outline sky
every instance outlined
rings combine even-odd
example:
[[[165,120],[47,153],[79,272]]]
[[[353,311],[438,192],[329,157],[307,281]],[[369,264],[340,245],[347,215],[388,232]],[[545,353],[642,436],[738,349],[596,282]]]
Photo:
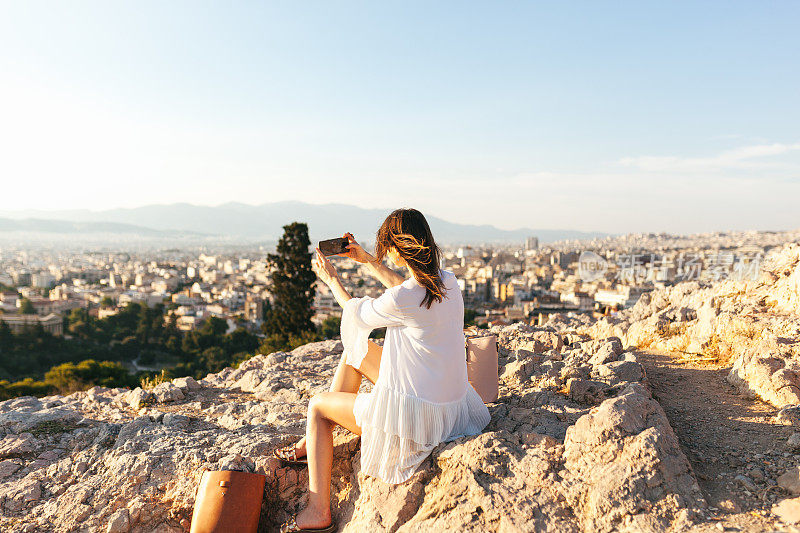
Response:
[[[557,228],[624,233],[800,228],[800,167],[800,2],[781,2],[530,2],[402,1],[358,2],[0,1],[0,210],[110,208],[183,202],[212,206],[231,201],[258,204],[284,200],[349,204],[370,208],[413,207],[456,223],[491,224],[500,228]]]

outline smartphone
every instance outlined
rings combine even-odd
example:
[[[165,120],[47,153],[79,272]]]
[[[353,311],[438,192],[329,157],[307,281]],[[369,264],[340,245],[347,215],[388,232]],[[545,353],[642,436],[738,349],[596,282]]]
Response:
[[[327,240],[319,241],[319,248],[323,255],[326,256],[341,254],[347,252],[347,246],[349,242],[348,238],[341,237],[343,238],[336,238]]]

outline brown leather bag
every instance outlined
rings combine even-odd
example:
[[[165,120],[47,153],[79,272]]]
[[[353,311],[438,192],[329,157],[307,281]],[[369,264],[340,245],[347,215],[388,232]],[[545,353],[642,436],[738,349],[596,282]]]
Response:
[[[465,333],[465,345],[468,379],[470,383],[486,404],[496,401],[498,397],[498,365],[497,336],[493,334],[482,334],[478,328],[466,328]]]
[[[213,533],[234,532],[253,533],[257,532],[266,477],[260,474],[237,471],[206,471],[202,476],[196,496],[191,524],[190,533]]]

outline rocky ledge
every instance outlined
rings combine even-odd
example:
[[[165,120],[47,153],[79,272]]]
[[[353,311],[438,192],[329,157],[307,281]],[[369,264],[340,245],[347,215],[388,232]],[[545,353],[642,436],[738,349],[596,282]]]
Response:
[[[449,529],[543,531],[658,531],[683,529],[703,516],[705,504],[689,464],[660,405],[651,396],[635,352],[625,351],[619,337],[597,339],[569,330],[519,324],[493,330],[499,337],[501,387],[499,400],[489,405],[492,421],[482,434],[439,445],[409,482],[392,486],[360,473],[359,437],[341,429],[336,429],[332,500],[334,512],[342,531],[444,531]],[[269,532],[303,504],[308,471],[282,466],[271,455],[273,448],[292,442],[303,434],[308,398],[327,389],[343,347],[335,340],[308,344],[288,353],[263,354],[203,379],[179,378],[149,390],[107,389],[99,387],[65,396],[23,397],[0,403],[0,528],[5,531],[94,531],[123,532],[188,531],[197,486],[204,470],[235,469],[264,474],[267,478],[260,529]]]
[[[728,380],[744,393],[761,399],[779,408],[800,404],[800,244],[792,243],[770,253],[756,280],[733,281],[729,280],[705,286],[695,282],[686,282],[645,294],[632,308],[595,322],[584,318],[564,319],[558,327],[572,327],[593,337],[619,336],[625,346],[684,353],[690,357],[722,360],[731,364]]]

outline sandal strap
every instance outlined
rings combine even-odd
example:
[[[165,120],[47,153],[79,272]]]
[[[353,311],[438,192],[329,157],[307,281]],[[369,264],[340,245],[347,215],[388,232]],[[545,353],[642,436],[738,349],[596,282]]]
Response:
[[[284,447],[276,449],[276,452],[282,459],[295,462],[299,461],[295,444],[291,444]]]
[[[288,533],[300,531],[300,529],[296,522],[296,514],[290,515],[290,519],[281,526],[280,533]]]

